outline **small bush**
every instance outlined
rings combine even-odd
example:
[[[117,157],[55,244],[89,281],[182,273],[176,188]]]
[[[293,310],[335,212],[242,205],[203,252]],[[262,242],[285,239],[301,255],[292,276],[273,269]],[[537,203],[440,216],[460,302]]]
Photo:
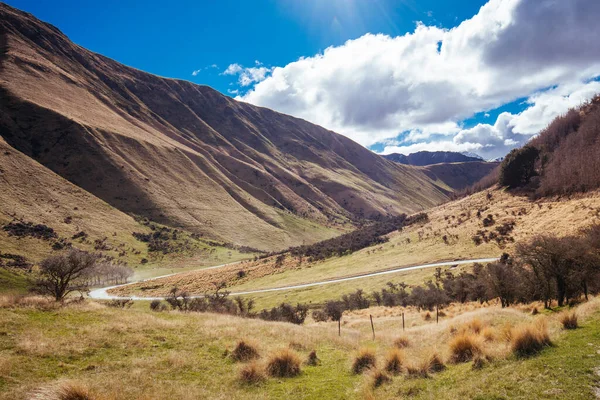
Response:
[[[406,348],[410,346],[410,342],[408,338],[404,336],[400,336],[402,337],[398,337],[394,342],[394,346],[400,349]]]
[[[159,300],[152,300],[150,304],[150,309],[153,311],[158,312],[166,310],[166,305],[164,304]]]
[[[263,368],[256,362],[252,362],[245,365],[240,369],[239,374],[239,378],[243,383],[250,384],[257,384],[262,382],[266,380],[266,377]]]
[[[379,370],[377,370],[372,373],[372,385],[375,389],[376,388],[382,385],[391,381],[391,379],[388,375],[383,372]]]
[[[299,356],[292,350],[286,348],[279,351],[271,356],[267,364],[267,372],[270,376],[277,377],[293,377],[301,373],[300,364],[301,362]]]
[[[470,361],[477,355],[481,354],[482,350],[478,340],[477,336],[467,333],[463,333],[454,337],[451,341],[449,345],[451,353],[451,362],[456,363],[461,363]]]
[[[390,373],[396,375],[400,374],[402,371],[402,367],[404,363],[404,355],[401,351],[396,348],[392,348],[388,353],[385,360],[385,370]]]
[[[235,348],[231,354],[232,359],[239,362],[244,362],[259,358],[259,353],[256,348],[252,345],[245,341],[241,340],[237,344]]]
[[[376,358],[375,354],[371,349],[363,348],[359,352],[353,363],[352,368],[352,372],[355,374],[359,374],[363,372],[376,366]]]
[[[319,358],[318,358],[315,350],[314,350],[310,352],[306,362],[306,365],[311,366],[315,366],[319,365],[320,361]]]
[[[430,321],[431,319],[432,318],[430,313],[428,312],[426,312],[423,317],[424,320],[426,321]]]
[[[563,326],[564,329],[568,329],[569,330],[578,328],[578,317],[576,313],[574,312],[564,312],[560,317],[560,321]]]
[[[129,299],[113,299],[107,303],[106,302],[107,306],[114,308],[120,308],[124,309],[129,308],[134,304],[133,300]]]
[[[541,322],[525,325],[512,330],[511,341],[511,346],[513,353],[520,357],[526,357],[531,356],[537,353],[547,346],[551,345],[551,341],[548,333],[546,324]]]

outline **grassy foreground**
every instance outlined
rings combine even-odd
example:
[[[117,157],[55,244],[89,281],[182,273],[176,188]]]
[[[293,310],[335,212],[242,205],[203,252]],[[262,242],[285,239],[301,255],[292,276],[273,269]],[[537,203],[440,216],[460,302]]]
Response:
[[[34,394],[70,380],[84,386],[99,399],[196,399],[200,398],[231,399],[276,399],[280,398],[309,399],[413,398],[478,399],[590,399],[600,380],[593,371],[600,366],[600,303],[595,300],[580,307],[581,327],[573,331],[561,331],[555,315],[532,316],[528,309],[501,309],[497,307],[453,306],[440,324],[424,320],[416,310],[407,310],[411,321],[405,334],[411,344],[406,350],[407,364],[435,349],[447,360],[447,343],[454,328],[467,325],[475,319],[497,331],[505,324],[517,324],[542,318],[547,320],[554,345],[527,359],[518,359],[510,354],[502,355],[504,344],[485,344],[494,358],[477,371],[469,363],[448,365],[448,369],[425,378],[410,378],[403,374],[378,388],[373,388],[371,374],[355,375],[350,372],[353,358],[358,349],[365,346],[374,350],[380,364],[400,330],[397,309],[373,309],[377,331],[377,339],[372,341],[368,315],[357,312],[344,317],[341,339],[337,335],[337,326],[329,322],[302,326],[210,314],[153,313],[138,306],[128,310],[110,308],[92,301],[56,309],[39,300],[17,306],[5,300],[0,313],[0,399],[29,399]],[[316,350],[321,363],[316,366],[303,365],[299,376],[292,378],[269,378],[261,383],[250,385],[239,381],[239,371],[243,364],[235,363],[228,354],[240,339],[254,343],[261,356],[260,363],[280,349],[292,347],[304,361],[311,350]]]

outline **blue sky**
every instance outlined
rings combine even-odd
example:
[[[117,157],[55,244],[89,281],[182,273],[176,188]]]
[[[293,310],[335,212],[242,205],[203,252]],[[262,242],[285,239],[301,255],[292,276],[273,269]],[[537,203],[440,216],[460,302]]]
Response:
[[[201,84],[206,84],[226,94],[236,77],[220,75],[228,65],[235,63],[251,66],[258,60],[268,66],[284,65],[301,57],[314,55],[328,47],[343,44],[346,40],[358,38],[366,33],[383,33],[395,36],[414,30],[416,20],[449,27],[475,14],[485,1],[476,0],[450,2],[429,0],[363,1],[333,0],[241,0],[197,1],[129,0],[121,1],[55,0],[51,1],[29,0],[7,0],[7,4],[31,13],[37,17],[58,27],[76,43],[130,66],[162,76],[185,79]],[[192,71],[203,70],[193,77]]]
[[[205,84],[233,97],[301,117],[341,133],[378,152],[430,150],[475,151],[488,158],[502,155],[512,148],[523,143],[555,116],[586,99],[598,90],[596,78],[600,73],[597,20],[600,9],[596,0],[574,0],[567,2],[548,0],[472,0],[299,0],[143,1],[7,0],[8,4],[28,12],[58,27],[76,43],[126,64],[155,74]],[[563,31],[547,30],[566,16],[573,19]],[[585,49],[570,45],[570,38],[590,37]],[[557,44],[553,46],[541,45],[541,40]]]

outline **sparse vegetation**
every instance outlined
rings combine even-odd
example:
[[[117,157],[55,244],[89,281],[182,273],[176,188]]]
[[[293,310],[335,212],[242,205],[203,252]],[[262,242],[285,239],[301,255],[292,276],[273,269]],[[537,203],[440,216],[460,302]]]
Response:
[[[552,344],[548,333],[547,326],[542,320],[537,321],[537,322],[517,327],[511,333],[511,347],[513,352],[520,357],[527,357],[536,354],[546,347]]]
[[[482,354],[482,347],[476,334],[465,333],[461,333],[452,338],[449,344],[451,354],[450,361],[454,363],[462,363],[470,361],[476,356]]]
[[[232,359],[239,362],[245,362],[250,361],[256,359],[260,357],[259,353],[255,345],[251,344],[243,340],[238,342],[235,348],[231,354]]]

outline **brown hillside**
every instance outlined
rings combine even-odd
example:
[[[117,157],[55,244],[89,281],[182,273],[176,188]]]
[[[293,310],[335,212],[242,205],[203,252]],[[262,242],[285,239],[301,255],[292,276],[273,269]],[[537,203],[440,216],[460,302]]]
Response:
[[[374,154],[347,138],[302,120],[233,100],[208,87],[177,80],[162,78],[128,67],[75,45],[57,29],[9,6],[0,3],[0,133],[7,143],[76,185],[126,213],[146,216],[156,221],[198,232],[219,239],[264,249],[278,249],[331,236],[335,231],[322,228],[348,220],[384,213],[414,212],[446,200],[446,194],[420,170],[394,163]]]
[[[470,162],[444,163],[430,165],[422,168],[432,180],[446,184],[450,190],[455,191],[464,189],[476,183],[489,174],[500,164],[495,162],[475,161]]]

